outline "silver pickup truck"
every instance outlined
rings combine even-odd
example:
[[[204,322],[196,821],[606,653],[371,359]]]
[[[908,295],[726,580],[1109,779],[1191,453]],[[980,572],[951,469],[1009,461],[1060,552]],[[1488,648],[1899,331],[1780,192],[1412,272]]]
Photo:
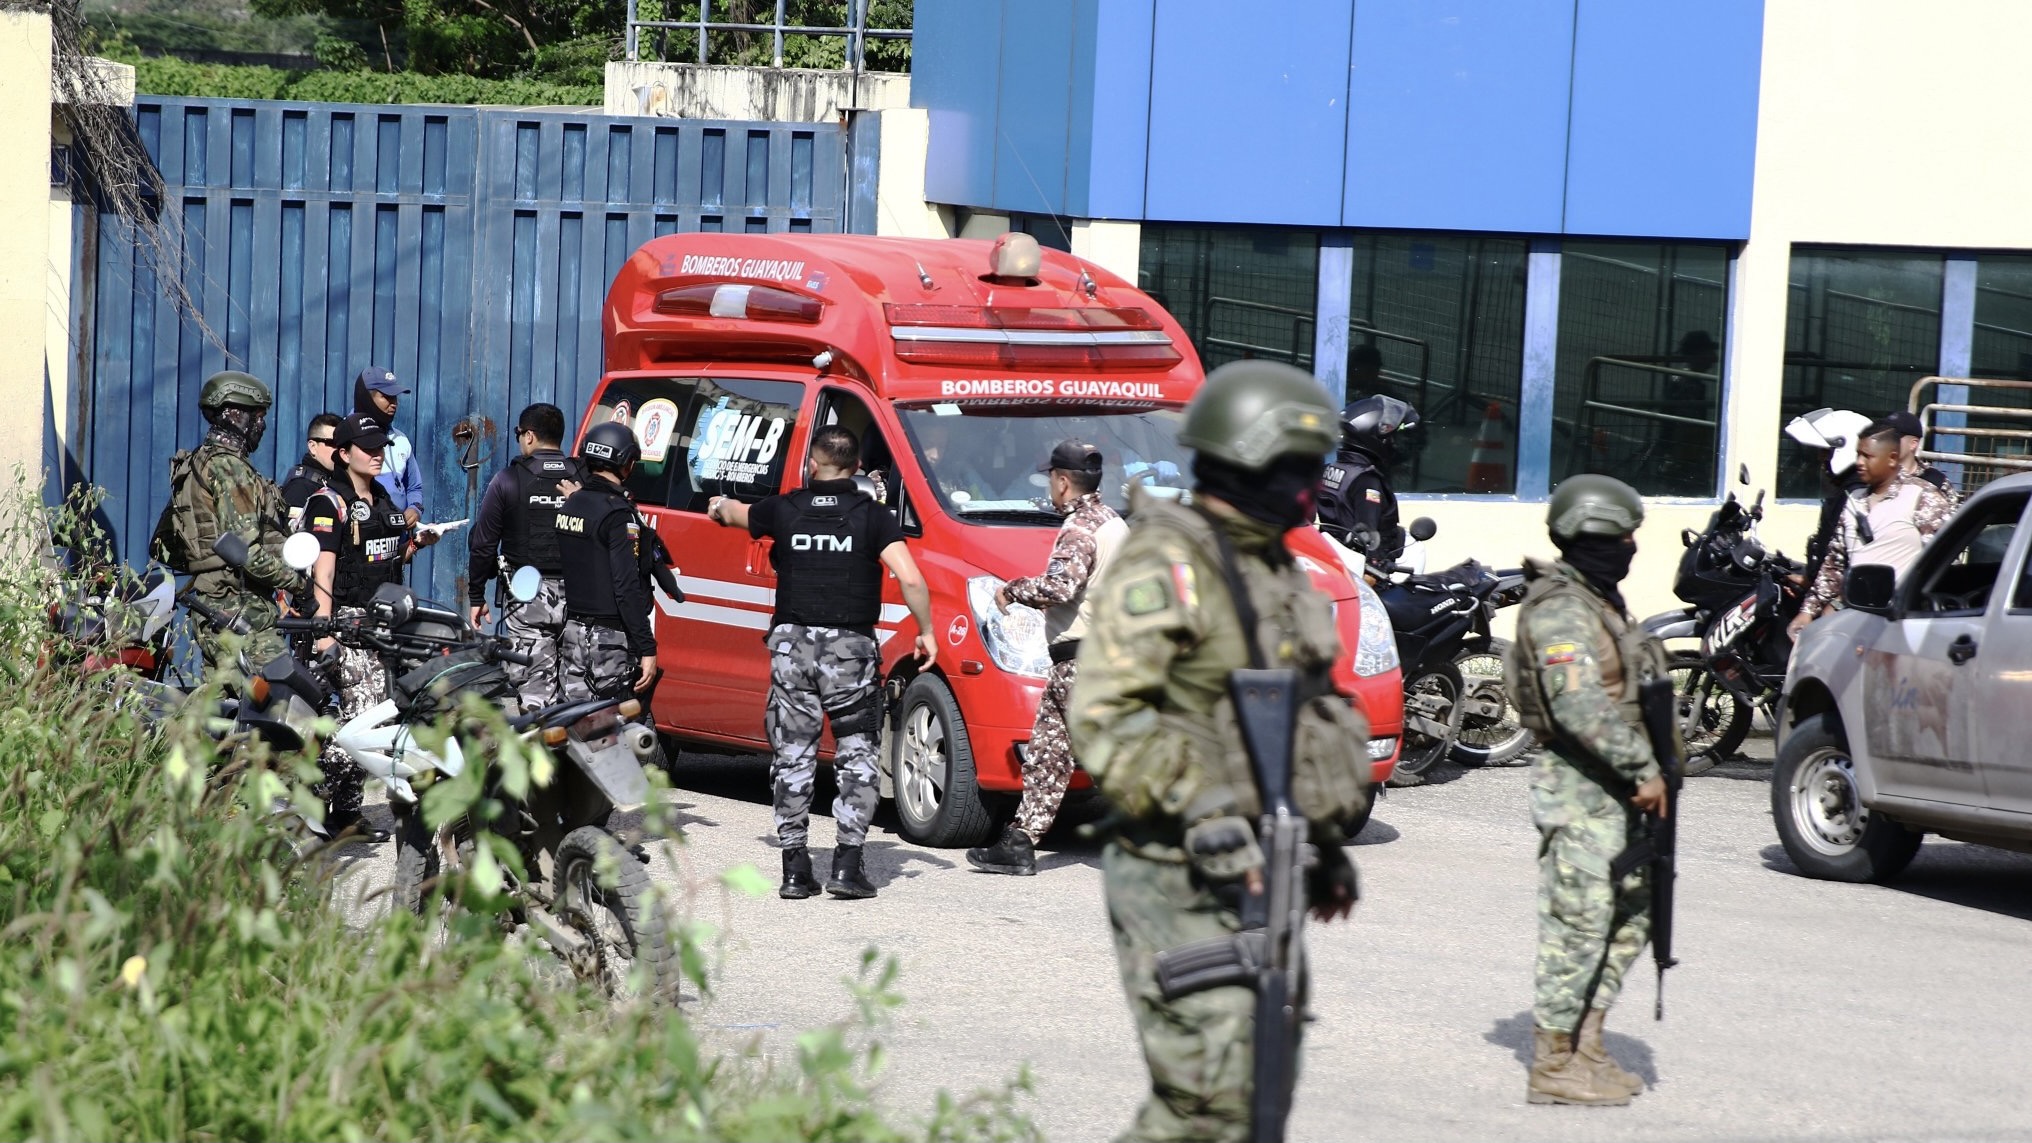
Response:
[[[1888,567],[1861,565],[1849,569],[1843,609],[1810,624],[1797,643],[1779,707],[1777,756],[1770,785],[1776,830],[1790,859],[1808,876],[1845,881],[1886,881],[1909,865],[1925,834],[2032,852],[2032,565],[2032,528],[2025,517],[2032,502],[2032,473],[1998,480],[1969,499],[1896,583]]]

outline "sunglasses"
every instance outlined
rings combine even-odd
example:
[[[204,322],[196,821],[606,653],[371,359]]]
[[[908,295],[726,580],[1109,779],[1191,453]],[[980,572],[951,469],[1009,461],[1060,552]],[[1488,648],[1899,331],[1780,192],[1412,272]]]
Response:
[[[320,438],[316,437],[311,437],[308,441],[309,444],[330,446],[334,444],[334,437],[328,437]]]

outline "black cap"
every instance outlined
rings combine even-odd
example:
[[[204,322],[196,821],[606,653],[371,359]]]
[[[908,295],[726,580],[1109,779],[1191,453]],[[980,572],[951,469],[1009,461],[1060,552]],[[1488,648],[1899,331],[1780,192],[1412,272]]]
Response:
[[[1882,423],[1896,429],[1901,437],[1923,438],[1924,432],[1919,417],[1912,412],[1900,410],[1888,414],[1882,418]]]
[[[1036,471],[1043,472],[1058,470],[1099,474],[1103,468],[1103,456],[1096,446],[1075,438],[1061,441],[1054,449],[1048,461]]]
[[[334,432],[333,443],[335,447],[360,447],[372,452],[378,452],[386,446],[389,438],[379,422],[366,414],[352,413],[344,417]]]

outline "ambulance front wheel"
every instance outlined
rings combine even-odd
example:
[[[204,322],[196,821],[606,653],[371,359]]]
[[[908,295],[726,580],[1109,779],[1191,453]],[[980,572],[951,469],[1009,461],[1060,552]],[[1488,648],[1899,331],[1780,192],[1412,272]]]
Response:
[[[978,786],[973,755],[964,720],[949,687],[935,673],[916,676],[903,693],[899,731],[893,735],[890,768],[900,829],[905,839],[920,845],[944,848],[974,847],[987,841],[994,821]]]

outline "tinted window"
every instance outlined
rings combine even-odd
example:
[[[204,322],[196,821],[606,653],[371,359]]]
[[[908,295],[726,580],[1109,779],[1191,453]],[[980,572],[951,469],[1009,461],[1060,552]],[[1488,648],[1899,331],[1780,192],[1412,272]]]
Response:
[[[1963,512],[1935,542],[1936,548],[1928,552],[1919,573],[1923,578],[1912,598],[1911,613],[1943,614],[1948,613],[1978,614],[1985,610],[1999,578],[2003,562],[2026,506],[2025,496],[1996,496]],[[2014,594],[2022,599],[2025,590],[2022,580]],[[2013,606],[2025,606],[2014,600]]]
[[[1317,297],[1318,237],[1314,231],[1267,227],[1211,227],[1145,223],[1141,230],[1139,285],[1178,320],[1191,339],[1207,371],[1230,361],[1253,358],[1283,361],[1310,370],[1313,364]]]
[[[1190,486],[1190,458],[1175,439],[1180,415],[1170,410],[1068,413],[1061,411],[1022,413],[999,407],[970,411],[954,404],[907,410],[901,416],[927,478],[947,512],[962,519],[1001,524],[1039,524],[1056,527],[1062,518],[1049,504],[1048,478],[1038,470],[1059,442],[1074,437],[1095,445],[1103,453],[1102,498],[1119,511],[1126,506],[1128,483],[1133,480],[1173,489]]]
[[[592,424],[619,418],[632,426],[644,453],[627,485],[638,502],[703,513],[708,500],[717,494],[751,503],[780,490],[790,458],[789,441],[805,388],[796,382],[703,378],[631,378],[609,383],[592,415]]]

